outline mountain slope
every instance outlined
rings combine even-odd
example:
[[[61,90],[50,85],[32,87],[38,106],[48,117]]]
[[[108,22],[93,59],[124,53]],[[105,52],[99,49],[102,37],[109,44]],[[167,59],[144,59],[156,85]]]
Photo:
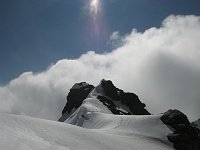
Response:
[[[34,150],[32,149],[43,150],[86,150],[90,149],[95,150],[135,150],[153,150],[157,149],[162,150],[166,150],[173,149],[166,139],[166,135],[170,133],[170,130],[159,120],[160,116],[125,116],[117,115],[113,117],[113,115],[106,114],[102,113],[92,113],[93,119],[88,121],[84,123],[83,127],[91,128],[89,129],[83,128],[65,123],[32,118],[21,116],[12,115],[4,114],[0,114],[0,135],[1,133],[0,142],[0,148],[8,150]]]
[[[98,86],[94,87],[95,86],[85,83],[86,82],[77,83],[71,88],[69,93],[67,97],[67,102],[62,112],[62,117],[58,120],[62,122],[66,120],[66,119],[71,120],[70,118],[74,118],[75,114],[72,113],[80,114],[79,113],[80,109],[84,109],[87,111],[95,111],[107,113],[111,114],[132,115],[150,115],[150,114],[145,108],[146,105],[140,101],[137,95],[133,93],[127,93],[120,89],[115,87],[111,81],[109,80],[105,80],[103,79]],[[90,110],[90,109],[94,109],[95,110]],[[70,123],[69,121],[66,122]]]
[[[62,112],[62,116],[59,120],[60,122],[33,118],[8,114],[0,114],[0,149],[11,150],[56,150],[121,150],[168,150],[176,148],[182,150],[182,149],[191,150],[199,150],[200,130],[195,127],[192,127],[186,115],[177,110],[169,110],[163,114],[159,115],[151,115],[145,108],[145,104],[141,102],[136,94],[132,93],[126,93],[113,85],[111,81],[102,80],[100,84],[96,87],[83,82],[75,84],[71,89],[67,97],[67,102]]]
[[[115,87],[111,81],[107,80],[102,80],[99,85],[95,87],[83,82],[75,84],[70,91],[67,97],[67,103],[63,111],[64,112],[62,116],[58,121],[64,122],[85,128],[90,129],[98,129],[99,131],[113,134],[114,133],[137,136],[153,139],[159,141],[168,145],[170,141],[177,150],[199,150],[200,130],[195,127],[192,127],[186,115],[178,110],[169,110],[155,119],[156,115],[151,115],[145,108],[145,104],[141,102],[136,94],[132,93],[127,93],[122,90]],[[164,129],[163,123],[167,125],[171,130],[171,132],[165,128]]]

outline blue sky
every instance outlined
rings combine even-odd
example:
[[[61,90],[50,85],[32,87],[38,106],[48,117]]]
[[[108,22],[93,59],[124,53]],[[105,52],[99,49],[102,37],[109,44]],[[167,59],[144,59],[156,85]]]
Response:
[[[55,63],[59,60],[65,58],[77,58],[82,54],[90,50],[93,50],[99,53],[112,50],[112,46],[109,41],[109,37],[114,31],[118,31],[122,35],[129,33],[135,27],[138,31],[142,32],[151,27],[159,27],[164,18],[165,18],[171,14],[180,15],[200,15],[200,0],[102,0],[102,14],[99,24],[102,31],[98,37],[94,38],[91,34],[91,19],[83,4],[88,0],[16,0],[0,0],[0,79],[0,83],[5,84],[22,73],[28,71],[39,72],[48,67],[51,63]]]

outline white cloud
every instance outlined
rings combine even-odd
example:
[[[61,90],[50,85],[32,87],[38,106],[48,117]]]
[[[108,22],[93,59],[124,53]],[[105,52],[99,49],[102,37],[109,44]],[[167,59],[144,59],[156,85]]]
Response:
[[[110,37],[110,40],[118,40],[120,37],[119,31],[116,31],[112,33]]]
[[[200,66],[200,17],[196,16],[170,16],[163,21],[161,28],[151,28],[142,33],[133,30],[132,33],[122,37],[123,45],[109,53],[101,54],[97,54],[94,52],[89,52],[80,56],[80,58],[72,60],[66,59],[60,60],[55,64],[49,67],[46,71],[36,74],[29,72],[23,74],[6,85],[0,87],[0,112],[4,112],[27,115],[55,120],[59,117],[66,102],[66,96],[73,84],[81,81],[85,81],[95,85],[103,78],[112,80],[116,86],[124,90],[138,94],[142,102],[146,103],[148,110],[152,113],[161,113],[171,108],[178,108],[184,112],[193,120],[200,117]]]
[[[124,43],[123,42],[124,37],[120,35],[119,31],[117,31],[113,32],[110,36],[109,41],[110,39],[109,43],[113,46],[111,47],[115,48],[123,46]]]

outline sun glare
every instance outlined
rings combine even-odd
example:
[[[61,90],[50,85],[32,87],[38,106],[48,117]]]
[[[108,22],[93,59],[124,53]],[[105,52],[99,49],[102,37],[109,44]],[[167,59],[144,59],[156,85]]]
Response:
[[[90,5],[90,11],[93,15],[97,15],[100,10],[100,0],[91,0]]]

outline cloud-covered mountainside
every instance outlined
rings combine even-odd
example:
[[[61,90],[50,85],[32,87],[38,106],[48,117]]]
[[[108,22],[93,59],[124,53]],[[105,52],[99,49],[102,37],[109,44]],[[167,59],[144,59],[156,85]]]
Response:
[[[199,150],[200,146],[200,130],[191,126],[189,121],[184,114],[177,110],[170,110],[160,115],[150,115],[148,111],[145,108],[145,104],[140,101],[137,95],[133,93],[127,93],[122,90],[115,87],[111,81],[102,80],[100,84],[96,87],[83,82],[75,84],[71,89],[67,97],[67,104],[64,108],[60,121],[64,121],[65,123],[40,119],[36,119],[28,117],[0,113],[0,134],[4,136],[0,136],[0,148],[8,150],[36,150],[86,150],[90,149],[94,150],[141,150],[168,150],[176,148],[179,150]]]
[[[142,33],[138,32],[135,29],[130,33],[121,37],[118,34],[117,38],[112,38],[114,44],[117,39],[117,44],[121,46],[116,48],[111,52],[100,54],[91,51],[83,55],[76,59],[66,59],[60,60],[56,63],[50,66],[45,71],[38,73],[27,72],[20,75],[19,77],[0,87],[0,112],[4,112],[18,114],[24,114],[30,116],[56,120],[61,116],[60,111],[65,103],[65,97],[71,86],[75,83],[83,81],[96,85],[102,78],[111,79],[117,86],[126,91],[137,93],[142,101],[146,104],[150,113],[157,114],[171,108],[176,108],[181,110],[186,113],[191,120],[195,120],[199,118],[200,94],[200,42],[200,16],[168,16],[162,23],[161,28],[151,28]]]

